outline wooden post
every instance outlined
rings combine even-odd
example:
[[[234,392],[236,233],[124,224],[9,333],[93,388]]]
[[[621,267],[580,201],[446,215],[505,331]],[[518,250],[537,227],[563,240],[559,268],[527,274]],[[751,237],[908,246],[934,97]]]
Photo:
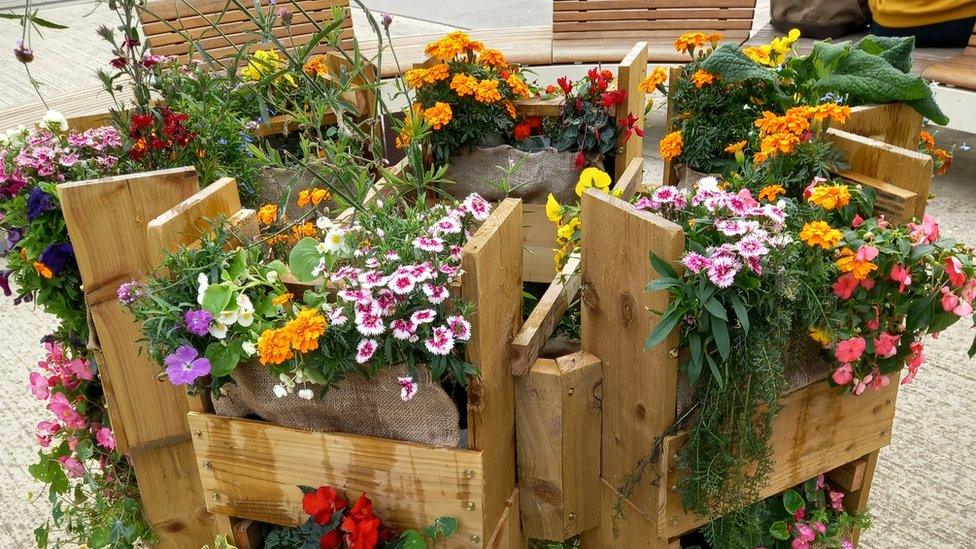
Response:
[[[498,523],[515,487],[515,390],[509,362],[509,344],[521,325],[522,227],[522,203],[515,199],[506,199],[497,205],[492,215],[464,247],[462,258],[462,297],[475,305],[472,318],[473,336],[467,347],[468,359],[479,368],[480,378],[469,380],[468,395],[468,449],[482,451],[484,463],[485,503],[482,511],[486,528]]]
[[[649,263],[648,250],[670,262],[677,261],[684,249],[684,234],[679,226],[657,215],[636,210],[630,204],[606,194],[588,190],[582,198],[582,349],[603,360],[602,429],[602,466],[601,525],[585,536],[587,547],[639,547],[659,538],[655,519],[660,499],[650,478],[645,478],[622,503],[626,515],[620,523],[619,537],[614,537],[613,508],[618,499],[616,490],[634,470],[640,460],[649,454],[653,443],[672,423],[675,416],[677,360],[669,351],[677,345],[678,333],[674,333],[661,345],[645,350],[643,343],[660,318],[648,310],[664,311],[669,304],[666,292],[649,293],[645,289],[647,283],[658,277]]]
[[[647,68],[647,42],[638,42],[622,60],[618,69],[617,87],[621,90],[626,90],[627,94],[623,109],[617,108],[617,120],[622,119],[630,113],[637,118],[636,126],[643,131],[645,118],[644,114],[646,99],[644,93],[638,90],[638,84],[646,78]],[[615,164],[614,181],[619,180],[633,159],[642,157],[643,147],[643,137],[633,133],[625,141],[622,136],[618,143]]]
[[[160,546],[176,548],[197,547],[213,542],[212,516],[206,511],[185,416],[189,408],[183,389],[158,380],[156,376],[160,368],[136,343],[141,337],[140,326],[117,304],[116,293],[120,284],[142,277],[153,267],[156,256],[149,252],[146,227],[149,220],[196,192],[199,186],[194,168],[175,169],[59,185],[58,191],[67,228],[74,248],[95,330],[94,339],[100,347],[102,359],[98,365],[112,421],[121,449],[128,454],[138,482],[146,517],[160,541]]]

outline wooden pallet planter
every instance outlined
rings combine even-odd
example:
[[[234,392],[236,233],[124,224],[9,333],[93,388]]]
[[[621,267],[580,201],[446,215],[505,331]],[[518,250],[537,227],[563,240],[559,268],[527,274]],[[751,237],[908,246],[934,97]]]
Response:
[[[583,350],[602,360],[602,444],[600,526],[583,534],[583,547],[677,547],[678,538],[702,525],[704,520],[686,512],[676,488],[680,473],[673,464],[687,433],[664,437],[661,456],[627,500],[619,501],[618,487],[675,419],[679,369],[676,332],[656,347],[644,350],[643,340],[660,319],[646,310],[666,310],[669,297],[665,292],[646,293],[643,286],[658,277],[647,260],[648,249],[674,265],[684,253],[684,234],[679,226],[655,214],[636,210],[629,203],[588,189],[583,200],[582,224],[583,240],[582,256]],[[761,497],[771,496],[822,473],[848,494],[845,505],[851,510],[865,509],[879,449],[890,443],[898,384],[854,398],[833,388],[824,380],[783,396],[771,439],[773,466]],[[921,154],[833,129],[829,137],[848,155],[851,175],[881,191],[895,189],[910,200],[881,206],[891,207],[890,218],[903,219],[923,213],[931,176],[931,160]],[[614,505],[622,505],[623,515],[614,519]]]
[[[469,359],[480,368],[481,378],[469,382],[468,449],[438,448],[419,444],[337,433],[313,433],[252,420],[219,417],[200,408],[189,412],[186,419],[195,452],[195,470],[202,482],[203,502],[219,520],[220,532],[233,536],[231,517],[294,526],[306,521],[298,485],[334,485],[353,497],[365,491],[378,502],[377,511],[394,528],[421,528],[443,514],[458,517],[461,531],[449,540],[446,547],[510,547],[505,540],[520,537],[515,485],[514,390],[507,357],[507,343],[521,322],[520,251],[521,202],[509,199],[500,204],[463,249],[461,295],[475,304],[474,335],[468,346]],[[151,241],[168,250],[195,242],[204,228],[199,211],[234,219],[246,219],[254,213],[240,209],[239,202],[228,202],[207,188],[150,222]]]

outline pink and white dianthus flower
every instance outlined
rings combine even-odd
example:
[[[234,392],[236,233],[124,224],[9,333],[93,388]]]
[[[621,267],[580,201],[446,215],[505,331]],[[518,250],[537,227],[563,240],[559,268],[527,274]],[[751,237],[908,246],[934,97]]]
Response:
[[[416,395],[419,385],[414,381],[412,377],[398,377],[398,383],[401,389],[401,399],[406,402],[412,399]]]
[[[462,227],[459,221],[455,218],[451,216],[445,216],[436,222],[432,227],[433,235],[455,234],[461,232]]]
[[[330,325],[338,326],[342,326],[348,321],[348,317],[346,316],[345,309],[341,307],[335,307],[328,312],[328,316]]]
[[[394,338],[404,341],[408,341],[415,333],[416,327],[413,322],[407,319],[394,319],[390,325]]]
[[[731,236],[742,235],[746,233],[746,228],[741,221],[734,219],[721,219],[715,221],[714,224],[715,228],[723,234],[727,236]]]
[[[429,302],[436,305],[441,303],[449,297],[449,292],[445,286],[435,285],[429,283],[425,283],[422,287],[423,292],[427,297]]]
[[[713,255],[707,268],[707,276],[712,283],[721,288],[726,288],[732,285],[735,275],[739,272],[741,265],[734,259],[725,255]]]
[[[417,282],[416,278],[412,274],[406,273],[397,273],[390,277],[388,284],[390,290],[399,295],[405,295],[413,291]]]
[[[489,203],[482,197],[476,193],[472,193],[466,197],[463,203],[463,207],[466,212],[470,213],[473,218],[478,221],[484,221],[489,217],[491,208]]]
[[[438,253],[444,251],[444,241],[437,237],[419,236],[413,241],[413,245],[417,248],[425,251]]]
[[[378,348],[378,342],[374,339],[362,339],[357,346],[356,362],[359,364],[364,364],[370,360]]]
[[[378,314],[356,314],[356,326],[358,332],[365,336],[373,336],[382,334],[386,330],[382,317]]]
[[[463,316],[455,315],[447,318],[446,322],[452,333],[455,338],[460,341],[467,341],[471,336],[472,330],[471,325]]]
[[[430,353],[441,356],[449,354],[453,350],[455,343],[455,338],[450,328],[443,326],[438,326],[433,329],[432,336],[424,341],[424,345]]]
[[[708,268],[710,263],[709,259],[702,255],[695,252],[688,252],[681,261],[684,266],[693,272],[696,273]]]
[[[437,312],[432,309],[422,309],[414,312],[411,316],[411,321],[416,325],[426,324],[431,323],[435,320]]]

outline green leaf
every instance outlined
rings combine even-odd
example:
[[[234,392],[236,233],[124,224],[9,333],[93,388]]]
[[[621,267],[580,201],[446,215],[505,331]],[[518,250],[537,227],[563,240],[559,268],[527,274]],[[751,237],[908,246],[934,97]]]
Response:
[[[773,523],[770,527],[769,532],[775,539],[782,540],[788,540],[790,537],[785,521],[780,521]]]
[[[935,299],[935,294],[925,298],[916,300],[911,303],[906,314],[906,330],[911,333],[920,331],[932,322],[933,314],[933,306]]]
[[[729,322],[725,308],[719,300],[713,297],[704,302],[704,308],[714,317],[716,317],[726,322]]]
[[[912,54],[915,44],[915,36],[899,37],[892,37],[867,35],[857,43],[854,47],[870,54],[876,55],[885,60],[897,69],[905,73],[910,71],[913,63]]]
[[[656,272],[664,276],[672,278],[679,278],[678,274],[670,264],[658,256],[652,251],[649,254],[652,266]]]
[[[713,316],[711,324],[712,333],[723,362],[728,360],[731,351],[730,342],[730,338],[728,330],[728,326],[726,322]]]
[[[790,489],[784,493],[783,500],[784,507],[790,515],[795,515],[800,508],[804,507],[805,502],[800,494],[794,490]]]
[[[443,537],[447,538],[456,533],[459,527],[459,524],[456,518],[452,516],[440,516],[435,521],[433,526]]]
[[[650,292],[668,289],[682,285],[682,281],[676,278],[668,277],[663,277],[654,280],[647,284],[646,291]]]
[[[213,284],[208,287],[204,294],[202,307],[216,316],[223,311],[230,303],[233,293],[233,289],[223,284]]]
[[[239,363],[243,353],[237,344],[226,345],[221,342],[213,342],[208,345],[204,354],[211,364],[211,377],[216,378],[224,377],[232,373]]]
[[[406,530],[401,534],[399,546],[405,549],[426,549],[427,545],[426,543],[419,533],[414,530]],[[428,537],[433,538],[434,536],[428,533],[432,529],[429,527],[424,531]]]
[[[742,300],[738,295],[732,293],[731,298],[733,309],[745,334],[748,334],[750,326],[748,312],[746,306]]]
[[[683,316],[676,306],[676,302],[673,302],[668,311],[661,319],[654,328],[651,333],[645,341],[645,348],[651,348],[662,342],[672,331]]]
[[[704,353],[701,338],[699,334],[693,332],[688,336],[691,359],[686,368],[689,384],[693,386],[696,384],[702,370]]]
[[[710,354],[706,354],[705,356],[711,372],[719,387],[719,388],[723,388],[724,381],[720,371],[715,361]]]
[[[906,101],[904,102],[923,116],[929,119],[936,124],[944,126],[948,124],[950,120],[948,116],[944,113],[936,102],[932,96],[925,99]]]
[[[289,255],[289,265],[292,273],[299,281],[308,282],[314,280],[313,270],[316,270],[323,258],[322,254],[317,250],[318,241],[310,237],[305,237],[294,246]]]
[[[227,276],[227,280],[232,281],[236,280],[244,274],[246,267],[246,257],[247,253],[245,249],[239,248],[235,254],[231,263],[226,272]]]
[[[36,25],[45,28],[60,30],[68,29],[70,27],[63,25],[59,24],[40,18],[33,14],[30,18],[31,22]]]
[[[848,55],[839,59],[834,71],[814,84],[815,89],[822,94],[831,93],[850,96],[852,103],[857,104],[920,100],[931,98],[932,92],[928,85],[920,76],[901,72],[885,60],[861,50],[853,49]]]
[[[776,85],[776,81],[772,72],[760,66],[744,54],[737,45],[729,44],[724,44],[711,53],[701,65],[703,70],[719,76],[724,82],[739,82],[747,80],[759,80]]]

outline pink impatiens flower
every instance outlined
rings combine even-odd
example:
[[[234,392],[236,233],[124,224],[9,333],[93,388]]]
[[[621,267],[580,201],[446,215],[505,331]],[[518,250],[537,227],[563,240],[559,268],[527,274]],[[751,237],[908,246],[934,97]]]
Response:
[[[924,243],[930,244],[935,242],[939,239],[940,233],[938,220],[926,213],[921,224],[911,223],[907,225],[911,232],[909,236],[916,245]]]
[[[66,456],[61,456],[58,460],[61,464],[65,472],[69,478],[78,478],[84,476],[85,470],[84,466],[77,458]]]
[[[875,354],[882,358],[889,358],[893,356],[897,353],[897,347],[901,337],[900,335],[883,332],[875,340]]]
[[[894,281],[899,283],[899,292],[904,292],[906,287],[911,285],[912,281],[911,274],[911,270],[901,265],[897,264],[893,266],[889,277]]]
[[[835,356],[841,363],[851,363],[857,361],[862,355],[866,347],[866,340],[862,337],[856,337],[841,341],[837,345],[835,352]]]
[[[29,376],[30,391],[37,400],[46,400],[50,395],[49,381],[45,376],[37,372],[32,372]]]
[[[853,373],[851,364],[845,363],[836,369],[832,376],[833,381],[840,386],[848,385],[853,379]]]
[[[832,285],[832,289],[836,296],[843,300],[849,299],[851,297],[858,286],[859,282],[852,274],[846,273],[837,279]]]
[[[53,394],[48,405],[48,409],[67,427],[73,429],[81,429],[85,427],[85,419],[70,403],[64,393],[57,393]]]
[[[114,450],[116,446],[116,439],[110,428],[102,426],[96,433],[96,442],[103,447],[109,450]]]
[[[911,355],[908,358],[906,362],[909,372],[900,384],[905,385],[910,384],[916,376],[918,371],[924,360],[924,344],[918,341],[917,341],[910,344]]]
[[[962,269],[962,263],[956,256],[951,256],[945,260],[944,266],[951,285],[956,288],[961,287],[966,281],[966,276]]]

